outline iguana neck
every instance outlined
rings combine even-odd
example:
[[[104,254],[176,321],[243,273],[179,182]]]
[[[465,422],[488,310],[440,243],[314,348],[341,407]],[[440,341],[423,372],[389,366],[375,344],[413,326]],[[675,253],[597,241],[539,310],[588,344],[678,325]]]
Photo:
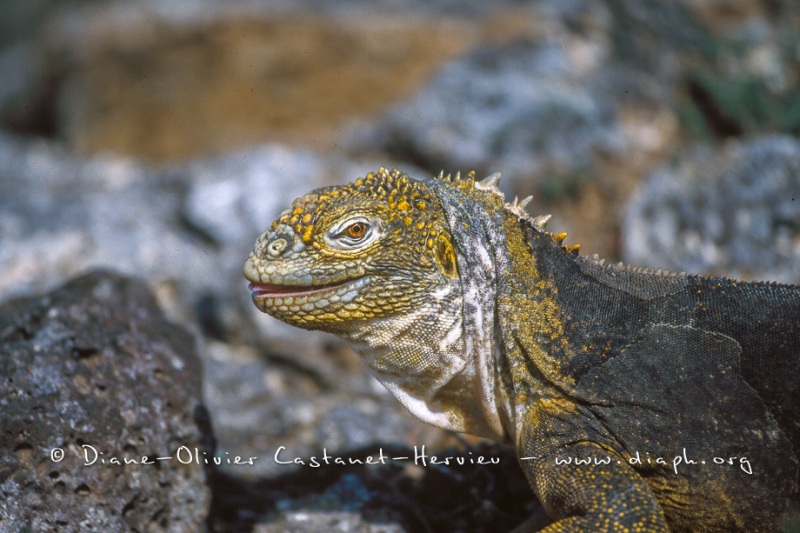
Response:
[[[359,354],[371,373],[415,416],[428,423],[450,430],[469,433],[497,440],[504,440],[503,427],[498,418],[494,397],[478,392],[484,389],[485,374],[476,365],[476,359],[464,348],[468,343],[463,334],[464,322],[460,306],[453,304],[460,300],[460,288],[454,286],[440,290],[435,298],[407,314],[373,322],[361,329],[344,336]]]
[[[515,412],[509,401],[509,388],[504,381],[501,367],[505,366],[498,296],[502,280],[508,270],[510,261],[503,228],[506,211],[500,198],[489,192],[481,192],[471,188],[465,190],[433,181],[428,184],[440,200],[456,251],[461,295],[459,308],[462,314],[463,353],[478,381],[475,387],[459,391],[463,399],[479,400],[485,407],[486,418],[491,424],[497,440],[513,440]]]
[[[499,390],[497,362],[501,348],[496,332],[495,291],[498,268],[503,269],[508,260],[503,244],[503,236],[496,231],[498,223],[502,223],[502,214],[483,207],[461,190],[431,180],[429,185],[441,203],[455,248],[459,274],[451,283],[431,292],[428,298],[411,312],[373,322],[361,330],[346,336],[374,375],[418,418],[440,427],[506,441],[511,413],[504,391]]]
[[[473,190],[469,192],[432,183],[431,187],[441,200],[457,251],[458,265],[463,295],[464,335],[464,350],[468,358],[481,373],[481,391],[464,391],[464,396],[480,394],[492,399],[506,439],[515,441],[522,420],[532,404],[542,398],[560,397],[574,385],[560,367],[571,348],[568,343],[561,312],[556,302],[557,284],[553,274],[563,263],[572,264],[575,256],[564,251],[549,234],[534,228],[533,222],[504,203],[502,197],[490,191]]]

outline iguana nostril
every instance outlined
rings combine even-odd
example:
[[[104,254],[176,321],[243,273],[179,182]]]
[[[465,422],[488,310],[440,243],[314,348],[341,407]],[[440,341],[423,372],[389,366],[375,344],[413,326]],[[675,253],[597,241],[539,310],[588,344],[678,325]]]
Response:
[[[287,247],[289,243],[283,238],[279,238],[267,244],[267,253],[272,257],[276,257],[280,256]]]

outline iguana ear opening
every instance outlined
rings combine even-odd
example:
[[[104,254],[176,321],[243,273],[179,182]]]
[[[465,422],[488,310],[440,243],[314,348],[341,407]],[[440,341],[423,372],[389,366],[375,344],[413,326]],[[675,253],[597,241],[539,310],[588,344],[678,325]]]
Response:
[[[450,278],[454,278],[458,276],[457,262],[454,249],[448,236],[441,233],[437,237],[435,253],[436,251],[436,258],[440,268],[444,275]]]

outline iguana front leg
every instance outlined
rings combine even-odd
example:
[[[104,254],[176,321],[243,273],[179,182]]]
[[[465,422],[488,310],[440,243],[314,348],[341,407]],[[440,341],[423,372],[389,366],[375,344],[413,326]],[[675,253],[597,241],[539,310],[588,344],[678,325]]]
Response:
[[[557,521],[540,531],[548,533],[587,532],[669,532],[661,507],[645,481],[618,455],[590,442],[579,442],[574,444],[563,446],[534,459],[519,458],[523,469],[546,512]],[[523,449],[535,452],[543,449],[540,443],[523,443]],[[589,464],[575,464],[576,459],[582,462],[589,459]],[[570,460],[571,464],[561,463]]]

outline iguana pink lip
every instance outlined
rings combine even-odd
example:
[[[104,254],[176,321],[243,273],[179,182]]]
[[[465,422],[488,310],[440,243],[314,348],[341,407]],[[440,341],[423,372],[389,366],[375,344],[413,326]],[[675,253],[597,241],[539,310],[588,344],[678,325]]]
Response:
[[[254,298],[287,297],[305,295],[322,292],[341,287],[347,284],[350,280],[332,284],[306,287],[300,286],[294,286],[248,283],[248,289],[251,290]]]

